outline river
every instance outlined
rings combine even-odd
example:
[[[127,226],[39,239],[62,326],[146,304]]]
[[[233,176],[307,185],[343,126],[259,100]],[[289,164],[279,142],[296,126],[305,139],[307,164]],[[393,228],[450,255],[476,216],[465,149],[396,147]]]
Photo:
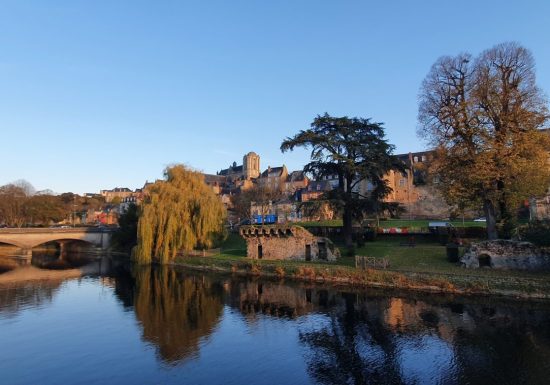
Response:
[[[0,263],[0,384],[7,384],[281,384],[550,384],[550,304],[482,298],[478,299],[381,291],[219,275],[166,267],[138,267],[104,258],[88,265],[75,258],[69,261],[18,266],[11,262]]]

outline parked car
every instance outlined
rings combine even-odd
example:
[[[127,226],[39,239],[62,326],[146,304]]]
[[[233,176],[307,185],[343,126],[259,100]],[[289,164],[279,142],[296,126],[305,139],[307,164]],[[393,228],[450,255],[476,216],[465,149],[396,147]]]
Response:
[[[452,223],[444,221],[431,221],[433,222],[429,222],[428,226],[429,228],[433,228],[444,227],[444,228],[449,227],[454,227],[452,224]]]
[[[486,218],[484,217],[479,217],[481,218],[476,218],[472,221],[477,222],[486,222]]]

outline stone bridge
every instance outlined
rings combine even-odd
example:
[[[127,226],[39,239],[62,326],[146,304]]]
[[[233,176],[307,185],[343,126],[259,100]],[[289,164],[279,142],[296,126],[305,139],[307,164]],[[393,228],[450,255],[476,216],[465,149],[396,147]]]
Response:
[[[32,248],[51,242],[55,242],[59,244],[62,249],[66,243],[73,241],[83,241],[103,250],[106,250],[110,245],[112,230],[108,229],[94,228],[5,228],[0,230],[0,244],[5,244],[17,247],[22,250],[22,254],[28,257],[32,255]]]

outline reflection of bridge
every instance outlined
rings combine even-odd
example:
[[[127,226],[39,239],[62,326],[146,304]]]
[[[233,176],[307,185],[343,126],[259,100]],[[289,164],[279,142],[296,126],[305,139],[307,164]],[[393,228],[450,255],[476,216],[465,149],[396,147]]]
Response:
[[[104,250],[109,247],[111,238],[112,231],[107,229],[91,228],[25,228],[17,229],[10,228],[6,229],[0,229],[0,243],[11,245],[22,249],[22,254],[28,257],[32,257],[32,248],[51,242],[55,242],[59,244],[62,250],[66,243],[73,241],[82,241]]]

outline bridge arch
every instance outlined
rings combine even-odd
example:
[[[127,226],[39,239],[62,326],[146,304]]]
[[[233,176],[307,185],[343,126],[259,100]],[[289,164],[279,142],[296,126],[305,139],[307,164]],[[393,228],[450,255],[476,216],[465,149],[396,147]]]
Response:
[[[33,244],[28,248],[33,248],[51,243],[59,243],[57,244],[72,242],[84,244],[96,247],[98,245],[97,244],[91,241],[85,239],[73,237],[61,237],[63,238],[50,239],[43,241],[44,242],[40,241],[41,242]]]
[[[3,245],[14,246],[23,249],[27,248],[28,247],[24,244],[20,242],[9,239],[3,239],[1,240],[0,241],[0,246]]]
[[[100,248],[104,250],[109,249],[112,231],[103,229],[85,228],[56,229],[44,228],[35,228],[13,229],[9,229],[0,229],[0,243],[11,245],[28,251],[35,247],[39,246],[46,243],[55,242],[59,244],[74,241],[84,242]]]

